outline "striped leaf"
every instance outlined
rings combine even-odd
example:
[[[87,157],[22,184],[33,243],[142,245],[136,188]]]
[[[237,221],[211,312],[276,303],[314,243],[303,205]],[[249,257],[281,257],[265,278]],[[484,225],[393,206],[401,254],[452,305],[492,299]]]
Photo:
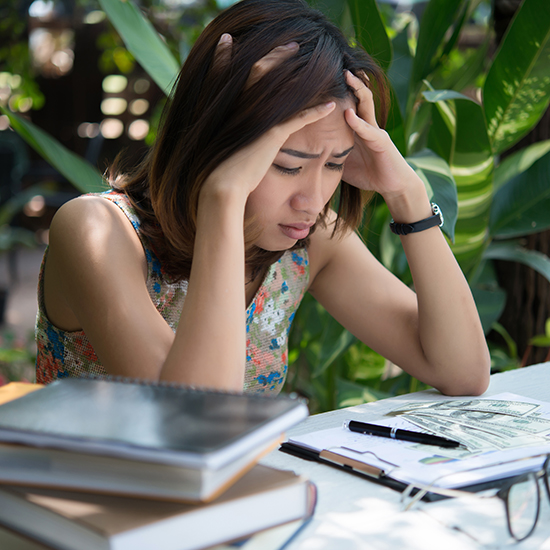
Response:
[[[479,263],[488,238],[488,229],[489,215],[493,193],[493,181],[494,159],[485,124],[484,115],[481,106],[463,95],[450,91],[433,91],[423,93],[426,100],[433,103],[433,122],[429,141],[430,145],[440,143],[440,150],[436,152],[447,159],[457,186],[458,200],[458,218],[455,231],[455,240],[452,249],[467,276],[471,276]]]

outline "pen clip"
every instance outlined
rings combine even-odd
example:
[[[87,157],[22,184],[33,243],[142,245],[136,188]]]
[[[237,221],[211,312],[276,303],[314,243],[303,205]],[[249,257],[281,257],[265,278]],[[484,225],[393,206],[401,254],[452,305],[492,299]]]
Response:
[[[385,474],[384,470],[349,457],[344,456],[329,450],[324,450],[319,453],[319,457],[325,460],[340,466],[343,466],[365,474],[370,477],[379,478]]]

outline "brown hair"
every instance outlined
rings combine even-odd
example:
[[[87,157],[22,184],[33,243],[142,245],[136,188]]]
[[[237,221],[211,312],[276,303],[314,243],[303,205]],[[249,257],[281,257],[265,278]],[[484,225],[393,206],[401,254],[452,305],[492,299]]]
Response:
[[[350,46],[340,30],[302,0],[242,0],[224,11],[211,22],[197,40],[180,72],[170,101],[165,108],[157,140],[147,156],[134,173],[115,179],[110,185],[127,194],[137,211],[143,232],[150,240],[164,270],[173,281],[189,277],[193,255],[198,199],[202,183],[218,165],[271,128],[306,108],[328,100],[354,97],[344,78],[346,68],[362,79],[362,71],[369,77],[363,81],[374,91],[380,125],[384,126],[387,110],[387,89],[383,73],[369,55],[360,48]],[[356,228],[361,220],[365,197],[357,188],[342,182],[337,199],[338,220],[335,229]],[[299,50],[248,88],[246,83],[253,65],[274,48],[292,42],[299,43]],[[246,261],[256,274],[278,259],[282,253],[266,251],[247,245]],[[216,47],[223,32],[233,37],[231,61],[222,67],[213,66]],[[316,223],[325,223],[329,204]],[[245,227],[245,242],[250,243],[249,228]],[[297,242],[294,248],[308,245],[306,240]]]

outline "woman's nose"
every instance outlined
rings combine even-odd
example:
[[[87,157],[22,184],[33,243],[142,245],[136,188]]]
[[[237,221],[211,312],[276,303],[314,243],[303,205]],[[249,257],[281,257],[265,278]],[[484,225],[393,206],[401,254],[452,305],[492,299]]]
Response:
[[[320,174],[313,174],[306,177],[291,199],[291,205],[293,209],[305,212],[313,216],[317,216],[323,209],[331,196],[327,196],[326,184]]]

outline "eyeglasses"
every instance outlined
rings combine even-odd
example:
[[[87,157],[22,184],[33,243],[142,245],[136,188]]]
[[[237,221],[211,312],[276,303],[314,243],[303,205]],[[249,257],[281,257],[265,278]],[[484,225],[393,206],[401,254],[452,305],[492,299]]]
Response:
[[[402,494],[401,500],[405,505],[405,510],[411,509],[428,493],[451,497],[492,498],[497,497],[504,503],[506,514],[508,531],[513,538],[519,542],[529,537],[535,529],[539,518],[541,501],[539,480],[542,478],[546,491],[547,496],[550,502],[550,455],[547,455],[542,468],[538,471],[525,473],[510,479],[499,489],[492,489],[493,494],[482,494],[453,489],[446,489],[429,486],[425,486],[414,484],[409,485]]]

